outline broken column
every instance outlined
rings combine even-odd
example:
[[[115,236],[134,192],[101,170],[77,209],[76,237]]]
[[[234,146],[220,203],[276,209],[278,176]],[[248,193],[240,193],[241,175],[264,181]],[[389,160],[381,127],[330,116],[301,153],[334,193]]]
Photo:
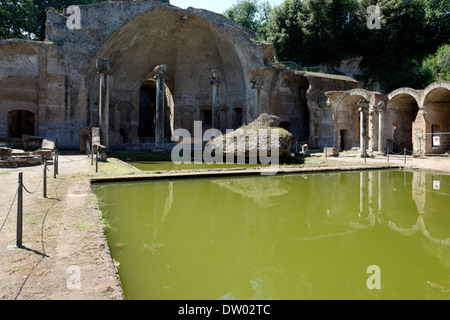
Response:
[[[99,123],[101,139],[101,144],[107,148],[109,147],[109,99],[108,76],[112,70],[112,63],[109,59],[105,58],[98,58],[96,64],[96,70],[99,75],[100,73],[100,82],[99,105]]]
[[[386,105],[385,101],[380,101],[377,105],[378,114],[379,118],[378,133],[378,154],[380,155],[384,155],[385,146],[384,131],[384,116],[386,109]]]
[[[155,129],[155,143],[157,148],[163,149],[165,146],[165,139],[164,135],[165,127],[165,82],[167,69],[167,65],[162,64],[156,67],[154,70],[156,73],[155,77],[156,81],[156,106]]]
[[[222,84],[220,72],[217,70],[213,70],[211,73],[211,79],[210,83],[213,87],[213,92],[212,113],[212,129],[218,129],[219,127],[219,111],[220,113],[219,106],[219,86]]]
[[[253,114],[253,118],[256,119],[258,118],[261,112],[260,107],[260,97],[261,87],[262,89],[264,85],[264,81],[262,77],[260,76],[256,76],[251,79],[252,84],[252,89],[256,89],[256,100],[254,106]]]
[[[360,146],[361,156],[365,156],[367,148],[366,141],[367,132],[366,131],[367,113],[369,109],[369,103],[367,100],[363,99],[359,101],[358,102],[358,106],[360,106],[359,110],[360,114]]]

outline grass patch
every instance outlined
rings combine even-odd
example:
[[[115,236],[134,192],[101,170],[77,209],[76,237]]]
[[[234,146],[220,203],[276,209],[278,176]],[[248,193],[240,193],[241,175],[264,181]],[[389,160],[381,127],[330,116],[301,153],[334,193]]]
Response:
[[[108,157],[116,158],[121,160],[124,161],[170,161],[171,159],[171,154],[169,153],[165,153],[163,154],[150,151],[137,152],[115,151],[108,154]]]

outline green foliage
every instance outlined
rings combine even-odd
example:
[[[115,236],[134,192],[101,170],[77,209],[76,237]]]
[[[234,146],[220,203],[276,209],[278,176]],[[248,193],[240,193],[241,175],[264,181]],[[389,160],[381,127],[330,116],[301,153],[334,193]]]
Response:
[[[425,77],[425,81],[429,83],[437,81],[445,80],[450,81],[450,43],[440,47],[435,54],[430,55],[422,62],[421,71],[422,75]]]
[[[425,77],[422,73],[421,61],[428,55],[436,52],[437,48],[450,39],[450,0],[285,0],[282,4],[273,8],[267,27],[267,39],[275,45],[275,58],[279,61],[294,61],[304,66],[321,64],[338,65],[341,60],[355,56],[363,56],[362,66],[365,71],[362,81],[379,81],[386,92],[402,86],[423,87],[427,85]],[[381,10],[381,29],[369,29],[367,23],[370,15],[367,10],[370,5],[378,5]]]
[[[224,15],[236,22],[240,24],[250,30],[254,31],[258,36],[261,40],[265,40],[266,36],[266,30],[269,19],[270,18],[271,8],[268,1],[262,1],[260,4],[258,0],[238,0],[237,3],[227,10],[225,11]]]
[[[302,28],[302,24],[304,7],[302,0],[285,0],[281,5],[273,8],[267,27],[267,40],[273,43],[277,61],[284,61],[291,60],[296,61],[301,61],[303,56],[303,40],[304,36]]]

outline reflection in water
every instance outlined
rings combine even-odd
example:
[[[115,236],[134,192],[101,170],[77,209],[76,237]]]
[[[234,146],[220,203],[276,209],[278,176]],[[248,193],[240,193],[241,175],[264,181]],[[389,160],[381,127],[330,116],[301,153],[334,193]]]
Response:
[[[271,198],[283,195],[289,192],[290,188],[282,183],[283,178],[277,179],[261,179],[261,176],[256,178],[217,180],[212,180],[211,182],[221,187],[253,200],[254,205],[261,207],[269,207],[274,206],[275,202],[270,200]]]
[[[376,299],[401,299],[450,298],[450,216],[448,212],[450,201],[450,176],[416,172],[390,171],[368,171],[319,174],[185,180],[96,186],[102,205],[102,210],[110,227],[107,234],[113,257],[120,262],[120,274],[127,297],[134,299]],[[380,266],[383,276],[382,290],[368,290],[366,268],[374,264]]]

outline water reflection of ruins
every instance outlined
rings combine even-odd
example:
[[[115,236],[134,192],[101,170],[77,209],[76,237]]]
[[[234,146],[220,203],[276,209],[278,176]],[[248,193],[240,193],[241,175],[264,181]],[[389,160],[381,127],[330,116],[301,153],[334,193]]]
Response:
[[[449,176],[435,175],[424,172],[375,171],[359,172],[359,181],[355,181],[351,176],[355,173],[340,173],[329,176],[329,192],[332,202],[323,201],[311,202],[308,219],[315,220],[314,212],[325,211],[322,222],[334,225],[345,225],[353,229],[364,229],[385,223],[391,229],[405,236],[409,236],[421,233],[435,243],[450,247],[450,217],[448,213],[449,197]]]
[[[366,171],[357,173],[351,172],[294,176],[253,177],[224,179],[211,179],[207,187],[192,187],[188,202],[180,203],[176,196],[177,189],[181,192],[176,183],[156,183],[154,195],[155,227],[167,220],[173,209],[190,207],[201,208],[211,219],[210,228],[214,231],[216,222],[228,218],[221,215],[228,210],[240,210],[246,222],[253,220],[263,225],[280,227],[288,221],[304,218],[308,228],[300,230],[293,236],[297,239],[308,240],[323,237],[332,237],[340,234],[373,227],[385,224],[391,229],[405,236],[421,234],[435,243],[450,247],[450,216],[448,212],[450,201],[450,176],[433,174],[424,172],[382,171]],[[267,223],[263,222],[262,215],[266,212],[271,212]],[[323,226],[346,227],[331,229]],[[238,230],[240,222],[238,218],[235,223]],[[273,228],[268,229],[273,232]]]

